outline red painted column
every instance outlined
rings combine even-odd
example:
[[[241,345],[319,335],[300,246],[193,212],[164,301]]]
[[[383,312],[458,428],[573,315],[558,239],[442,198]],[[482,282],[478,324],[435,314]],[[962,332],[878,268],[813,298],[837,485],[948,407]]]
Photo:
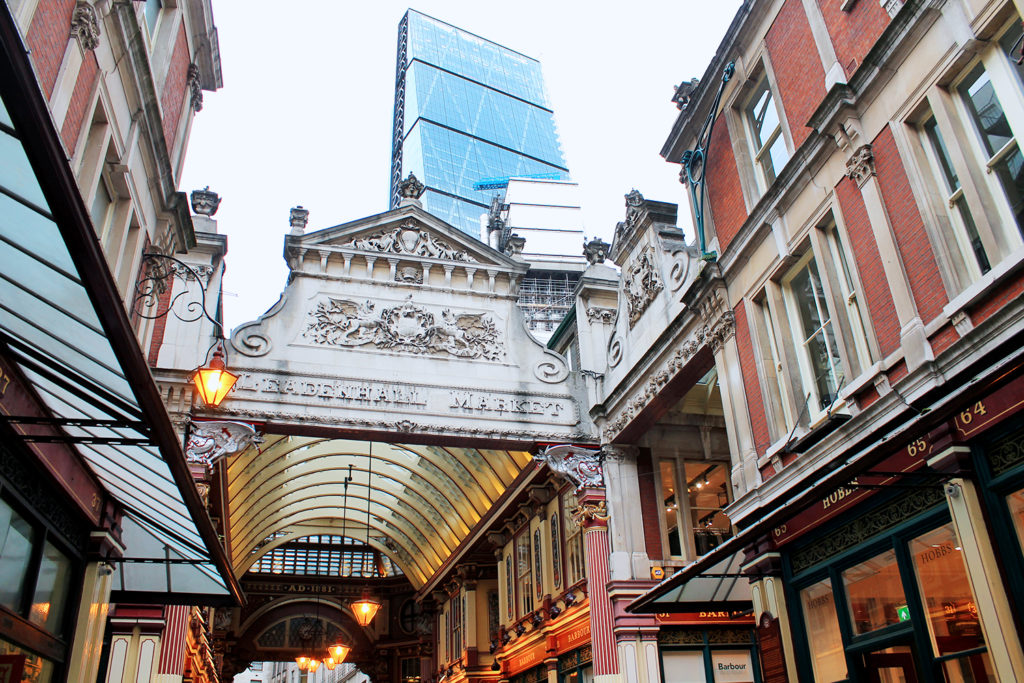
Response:
[[[609,558],[611,553],[608,532],[608,517],[604,489],[586,488],[578,496],[579,506],[575,519],[583,526],[587,569],[587,582],[590,605],[590,615],[594,676],[618,674],[618,670],[612,601],[606,588],[610,580]]]

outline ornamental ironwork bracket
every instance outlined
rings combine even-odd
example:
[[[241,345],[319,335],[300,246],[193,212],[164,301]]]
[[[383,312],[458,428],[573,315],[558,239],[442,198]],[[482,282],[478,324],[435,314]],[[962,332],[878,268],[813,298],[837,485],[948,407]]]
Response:
[[[726,85],[735,72],[735,62],[729,62],[724,69],[719,88],[710,111],[697,138],[694,148],[684,152],[681,159],[680,181],[688,187],[702,260],[713,261],[717,259],[716,252],[707,252],[704,221],[704,207],[706,194],[705,171],[709,156],[709,147],[712,133],[718,112],[720,101]]]
[[[143,271],[145,275],[137,284],[132,309],[135,314],[144,319],[157,319],[162,318],[173,312],[176,318],[186,323],[195,322],[204,318],[215,326],[218,338],[223,336],[223,324],[209,314],[207,307],[207,292],[203,282],[204,276],[208,278],[214,270],[209,266],[200,266],[198,270],[194,267],[174,257],[156,253],[143,253]],[[173,294],[173,283],[176,278],[185,283],[185,287],[164,304],[161,300],[162,295],[170,288]],[[193,281],[198,288],[198,293],[188,284]],[[152,308],[155,312],[149,313]]]

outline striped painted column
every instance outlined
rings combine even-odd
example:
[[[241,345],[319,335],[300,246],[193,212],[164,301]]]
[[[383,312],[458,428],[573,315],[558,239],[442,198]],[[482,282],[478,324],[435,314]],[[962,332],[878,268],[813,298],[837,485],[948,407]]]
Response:
[[[612,602],[607,590],[607,585],[610,579],[609,557],[611,553],[608,531],[608,517],[604,489],[588,489],[578,495],[580,506],[577,518],[583,526],[587,569],[587,581],[590,604],[590,615],[594,673],[595,677],[607,675],[616,676],[619,672],[616,648]]]
[[[165,608],[165,625],[162,637],[161,650],[157,668],[157,676],[153,679],[158,683],[181,681],[184,670],[186,642],[186,638],[191,607],[181,605],[172,605]]]

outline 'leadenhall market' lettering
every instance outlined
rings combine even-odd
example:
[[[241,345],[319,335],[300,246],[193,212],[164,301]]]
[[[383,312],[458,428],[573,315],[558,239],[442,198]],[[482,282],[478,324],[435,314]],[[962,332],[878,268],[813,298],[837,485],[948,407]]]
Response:
[[[548,400],[484,394],[452,391],[450,408],[471,411],[493,412],[500,415],[505,413],[520,414],[559,416],[563,407],[560,403]]]
[[[337,400],[367,404],[380,404],[425,406],[427,401],[418,388],[384,383],[363,383],[310,379],[282,379],[271,377],[261,377],[246,373],[242,375],[237,384],[238,390]]]

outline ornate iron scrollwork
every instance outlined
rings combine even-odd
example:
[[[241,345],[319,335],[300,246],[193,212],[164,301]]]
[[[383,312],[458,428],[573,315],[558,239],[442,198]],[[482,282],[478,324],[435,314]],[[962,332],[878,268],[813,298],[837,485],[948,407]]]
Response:
[[[174,257],[156,253],[144,253],[143,258],[143,276],[137,284],[132,307],[133,313],[144,319],[160,319],[172,313],[183,322],[194,322],[206,317],[216,328],[218,337],[223,335],[223,324],[210,315],[207,309],[205,280],[213,274],[212,266],[192,266]],[[166,307],[161,306],[161,298],[169,289],[173,292],[173,284],[176,278],[186,285],[166,303]],[[192,283],[198,288],[198,292],[193,288]]]
[[[697,138],[694,148],[682,153],[680,179],[688,188],[697,229],[697,235],[703,260],[715,260],[718,255],[714,252],[708,252],[706,246],[704,219],[704,205],[706,193],[705,172],[709,154],[709,146],[721,98],[726,85],[735,72],[735,62],[730,62],[724,69],[719,88],[713,104]]]

